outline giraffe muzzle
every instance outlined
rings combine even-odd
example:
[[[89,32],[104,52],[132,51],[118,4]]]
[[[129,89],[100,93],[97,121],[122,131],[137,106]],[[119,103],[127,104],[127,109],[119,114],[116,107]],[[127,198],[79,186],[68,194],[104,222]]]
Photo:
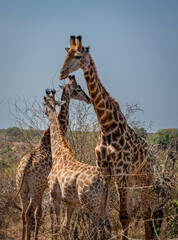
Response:
[[[69,74],[69,70],[66,68],[67,69],[61,70],[60,75],[60,80],[62,80],[67,78]]]

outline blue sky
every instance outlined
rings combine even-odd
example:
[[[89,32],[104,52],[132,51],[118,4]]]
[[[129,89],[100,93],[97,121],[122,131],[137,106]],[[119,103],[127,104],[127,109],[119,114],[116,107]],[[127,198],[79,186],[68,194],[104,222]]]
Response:
[[[171,0],[124,0],[70,1],[44,0],[18,1],[0,0],[0,7],[0,120],[0,128],[6,128],[14,125],[13,119],[8,109],[8,102],[14,103],[16,98],[23,96],[27,98],[32,95],[37,96],[42,101],[45,87],[57,87],[59,83],[59,73],[66,55],[65,48],[69,46],[69,35],[83,35],[83,45],[89,45],[91,54],[96,64],[99,76],[105,87],[124,109],[125,103],[139,103],[145,113],[138,114],[137,119],[148,123],[153,120],[153,130],[178,127],[178,26],[178,1]],[[75,73],[77,80],[86,90],[86,86],[81,69]]]

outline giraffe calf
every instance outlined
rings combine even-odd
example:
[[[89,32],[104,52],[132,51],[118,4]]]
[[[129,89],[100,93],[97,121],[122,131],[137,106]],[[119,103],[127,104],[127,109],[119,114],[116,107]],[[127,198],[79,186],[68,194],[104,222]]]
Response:
[[[52,169],[48,177],[48,184],[50,192],[52,210],[53,214],[52,223],[52,231],[53,235],[52,239],[57,239],[58,227],[60,224],[60,205],[61,201],[66,202],[67,208],[67,212],[62,232],[65,238],[68,239],[68,235],[67,233],[69,229],[71,217],[76,205],[80,204],[90,215],[94,226],[97,227],[99,239],[107,239],[111,237],[108,218],[108,185],[104,177],[97,167],[88,165],[77,161],[67,143],[65,140],[60,127],[59,121],[56,114],[55,107],[54,92],[51,97],[49,91],[44,98],[45,111],[49,118],[51,144],[53,163]]]

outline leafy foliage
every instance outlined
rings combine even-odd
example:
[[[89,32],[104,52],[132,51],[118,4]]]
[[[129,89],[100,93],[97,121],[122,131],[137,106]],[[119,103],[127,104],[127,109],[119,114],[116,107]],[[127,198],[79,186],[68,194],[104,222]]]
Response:
[[[157,143],[161,145],[162,146],[168,145],[170,141],[174,138],[177,138],[178,136],[178,129],[163,129],[158,131],[155,133],[154,140],[153,138],[154,143]]]

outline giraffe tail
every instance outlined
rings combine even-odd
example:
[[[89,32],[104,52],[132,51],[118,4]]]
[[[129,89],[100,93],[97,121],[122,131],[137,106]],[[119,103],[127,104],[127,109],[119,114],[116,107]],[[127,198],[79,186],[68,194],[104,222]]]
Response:
[[[20,192],[24,181],[25,176],[25,172],[26,168],[23,172],[20,183],[20,186],[16,194],[11,201],[12,202],[16,199]]]

